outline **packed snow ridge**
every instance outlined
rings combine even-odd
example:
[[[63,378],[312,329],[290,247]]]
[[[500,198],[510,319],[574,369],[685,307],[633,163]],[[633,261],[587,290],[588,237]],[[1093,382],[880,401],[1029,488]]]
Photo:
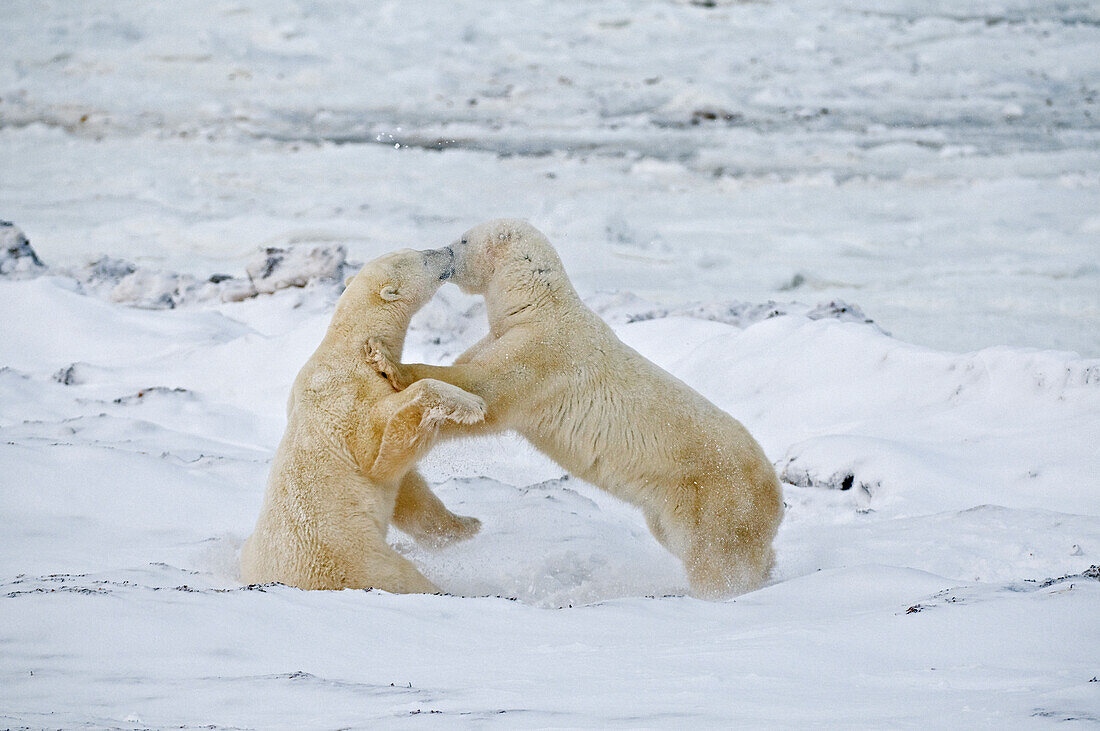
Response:
[[[244,277],[215,273],[204,279],[191,275],[143,267],[127,260],[105,256],[99,257],[82,266],[50,268],[41,261],[21,230],[10,222],[0,220],[0,276],[16,279],[44,276],[62,276],[75,280],[81,291],[118,303],[149,309],[162,309],[204,302],[233,302],[291,287],[304,287],[311,284],[328,285],[342,284],[345,278],[359,269],[362,265],[346,262],[346,248],[340,245],[299,243],[281,247],[263,247],[246,262]]]

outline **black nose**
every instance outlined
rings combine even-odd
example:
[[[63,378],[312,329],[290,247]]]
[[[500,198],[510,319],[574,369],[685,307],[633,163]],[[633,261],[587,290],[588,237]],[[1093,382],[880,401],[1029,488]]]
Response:
[[[451,247],[444,247],[439,249],[423,251],[426,264],[434,270],[440,271],[439,278],[442,282],[448,279],[454,274],[454,267],[455,257],[454,252]]]
[[[444,247],[448,255],[448,262],[444,272],[440,277],[440,280],[446,280],[450,278],[454,275],[455,270],[454,266],[455,262],[455,255],[453,249],[450,247]]]

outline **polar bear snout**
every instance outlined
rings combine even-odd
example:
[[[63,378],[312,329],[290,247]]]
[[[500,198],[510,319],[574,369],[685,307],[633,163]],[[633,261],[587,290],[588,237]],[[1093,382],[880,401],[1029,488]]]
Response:
[[[466,294],[482,294],[492,270],[492,262],[481,240],[473,238],[468,231],[460,240],[456,240],[447,247],[452,253],[453,258],[451,276],[446,280],[456,285]]]
[[[455,267],[455,254],[452,248],[449,246],[438,249],[426,250],[421,252],[424,259],[425,263],[434,274],[442,281],[448,280],[454,275]]]

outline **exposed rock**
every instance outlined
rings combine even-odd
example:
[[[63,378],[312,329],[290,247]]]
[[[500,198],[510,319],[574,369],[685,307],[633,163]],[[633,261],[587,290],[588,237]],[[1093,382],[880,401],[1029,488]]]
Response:
[[[288,287],[303,287],[315,280],[341,280],[346,266],[346,247],[338,244],[297,244],[284,247],[265,247],[246,265],[246,274],[254,292],[245,294],[237,288],[227,289],[226,300],[240,299],[260,293],[270,293]]]
[[[0,220],[0,276],[15,278],[28,278],[36,276],[45,272],[46,268],[33,249],[23,231],[9,221]]]
[[[115,302],[148,309],[170,309],[183,305],[206,301],[237,301],[291,287],[303,287],[316,282],[336,286],[341,285],[345,276],[357,270],[359,266],[347,262],[345,246],[337,244],[295,244],[261,249],[248,263],[244,278],[218,273],[203,278],[141,266],[124,259],[104,256],[78,267],[51,269],[43,265],[20,230],[10,223],[0,221],[0,241],[5,246],[0,253],[0,275],[16,278],[30,278],[45,274],[68,276],[75,280],[85,293]]]

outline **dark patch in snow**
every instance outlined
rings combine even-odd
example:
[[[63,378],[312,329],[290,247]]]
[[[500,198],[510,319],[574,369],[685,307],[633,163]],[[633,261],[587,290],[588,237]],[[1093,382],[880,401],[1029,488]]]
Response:
[[[53,574],[44,576],[33,577],[21,575],[3,585],[0,589],[5,591],[4,597],[10,598],[57,593],[72,593],[86,595],[109,595],[119,591],[136,590],[158,592],[167,591],[192,594],[224,594],[248,591],[256,591],[263,592],[270,588],[283,585],[272,583],[230,587],[194,587],[186,584],[167,586],[146,585],[126,580],[91,579],[87,574]]]
[[[626,324],[670,317],[687,317],[724,323],[743,329],[761,321],[782,316],[801,316],[812,320],[831,319],[870,325],[880,332],[887,333],[881,328],[856,305],[835,300],[813,306],[795,302],[781,303],[770,300],[763,303],[732,301],[666,306],[657,305],[631,293],[617,292],[613,293],[599,293],[586,299],[587,304],[598,314],[610,323]]]
[[[967,602],[961,591],[957,589],[949,589],[938,592],[925,602],[912,605],[905,610],[905,614],[912,614],[935,608],[938,606],[948,604],[963,604]]]
[[[76,385],[82,382],[78,377],[77,372],[77,364],[73,363],[67,367],[61,369],[53,375],[54,380],[63,385]]]
[[[14,598],[25,595],[36,594],[59,593],[73,593],[87,595],[105,595],[109,593],[106,589],[99,587],[94,587],[71,586],[63,585],[58,587],[37,587],[33,589],[9,592],[6,598]]]
[[[912,614],[949,605],[960,605],[990,600],[1005,592],[1013,594],[1030,593],[1061,584],[1069,584],[1069,589],[1074,588],[1074,582],[1085,580],[1093,580],[1100,581],[1100,566],[1094,565],[1079,573],[1041,581],[1032,579],[1008,583],[995,587],[979,584],[944,589],[922,601],[906,607],[905,614]]]
[[[874,324],[873,320],[865,315],[857,305],[849,304],[842,301],[831,301],[827,303],[820,303],[805,315],[811,320],[828,319],[836,319],[846,322],[859,322],[869,324]]]
[[[705,122],[723,121],[728,124],[737,123],[743,119],[743,115],[739,113],[715,107],[704,107],[693,110],[690,120],[690,125],[698,125]]]
[[[1093,565],[1079,573],[1066,575],[1055,578],[1048,578],[1042,581],[1032,580],[1025,580],[1029,583],[1037,584],[1037,588],[1046,588],[1057,584],[1079,580],[1089,580],[1100,581],[1100,565]]]
[[[136,265],[125,260],[104,256],[87,264],[80,270],[73,273],[74,277],[86,285],[98,285],[104,283],[116,284],[124,278],[136,272]]]
[[[347,265],[346,258],[346,249],[342,244],[300,243],[280,247],[266,247],[246,265],[246,275],[253,291],[241,293],[240,300],[261,293],[270,293],[288,287],[303,287],[317,280],[342,283]]]
[[[778,466],[779,475],[781,480],[789,484],[799,487],[830,489],[842,491],[849,491],[856,486],[869,500],[881,486],[881,482],[877,480],[865,479],[857,479],[853,470],[843,469],[827,473],[819,471],[815,467],[797,463],[798,457],[792,456]]]
[[[284,259],[282,250],[275,248],[265,248],[266,259],[261,266],[260,278],[265,278],[270,277],[273,272],[277,269]]]
[[[800,273],[795,273],[788,282],[779,287],[779,291],[791,291],[803,286],[806,282],[806,277]]]
[[[123,404],[138,403],[147,396],[154,394],[182,394],[189,393],[188,389],[179,387],[173,388],[156,386],[143,389],[134,394],[120,397],[113,399],[112,403],[117,404]]]
[[[416,697],[422,702],[432,702],[435,694],[419,688],[415,688],[410,682],[394,683],[368,683],[329,678],[301,670],[288,672],[260,675],[249,675],[233,677],[232,681],[243,681],[248,682],[258,680],[279,683],[287,682],[306,686],[339,690],[348,690],[360,695]]]
[[[1077,722],[1100,723],[1100,717],[1086,712],[1077,712],[1057,711],[1042,709],[1036,709],[1031,717],[1044,718],[1065,722]]]
[[[718,105],[704,105],[691,109],[689,113],[682,109],[656,111],[650,118],[649,122],[657,128],[672,130],[687,130],[694,127],[713,127],[719,125],[724,125],[728,127],[743,126],[760,122],[760,119],[747,119],[743,113],[732,111]]]
[[[28,278],[36,276],[47,269],[32,248],[28,239],[22,231],[10,221],[0,220],[0,276],[15,278]]]

